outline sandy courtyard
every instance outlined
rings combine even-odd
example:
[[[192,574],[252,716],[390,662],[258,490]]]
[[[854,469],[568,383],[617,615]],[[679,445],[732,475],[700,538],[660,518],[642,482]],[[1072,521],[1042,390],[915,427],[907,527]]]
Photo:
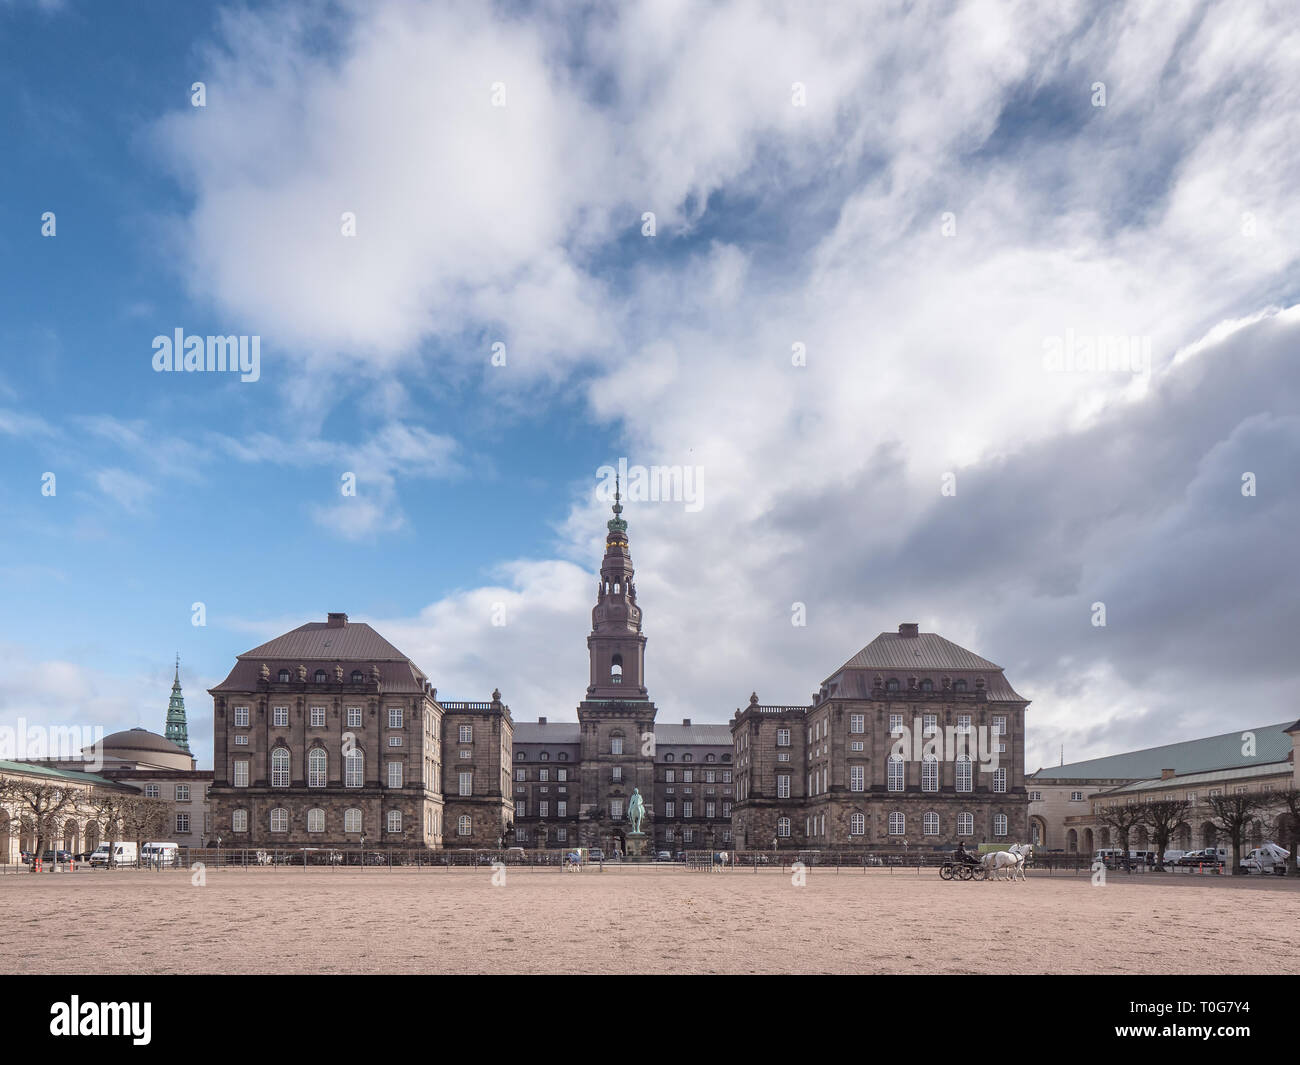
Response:
[[[1114,876],[1106,887],[1092,887],[1087,876],[1032,876],[1026,884],[945,883],[935,873],[811,871],[803,888],[776,870],[705,873],[645,868],[566,873],[509,869],[503,886],[493,886],[491,870],[209,870],[205,886],[192,886],[190,873],[129,871],[0,876],[6,930],[0,970],[75,973],[977,973],[1189,973],[1300,972],[1300,948],[1293,939],[1300,885],[1285,880]]]

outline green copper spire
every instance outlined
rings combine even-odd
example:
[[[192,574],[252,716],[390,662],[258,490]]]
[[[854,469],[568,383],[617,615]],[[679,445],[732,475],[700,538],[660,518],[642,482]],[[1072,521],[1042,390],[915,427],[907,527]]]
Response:
[[[187,753],[191,753],[188,744],[187,726],[185,706],[179,679],[179,654],[176,656],[176,671],[166,717],[165,738],[173,742]]]
[[[616,474],[616,488],[615,499],[612,509],[615,517],[607,522],[607,527],[610,533],[626,533],[627,527],[627,522],[621,518],[622,506],[619,479]]]

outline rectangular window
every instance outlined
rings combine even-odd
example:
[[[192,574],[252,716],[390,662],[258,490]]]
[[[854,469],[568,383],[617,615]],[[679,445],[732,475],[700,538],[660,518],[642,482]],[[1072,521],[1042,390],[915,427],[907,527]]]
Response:
[[[971,717],[968,713],[957,716],[957,732],[960,734],[969,734],[971,730]]]
[[[515,772],[515,777],[516,781],[525,781],[527,778],[527,772],[525,768],[517,768]]]
[[[176,813],[176,832],[179,834],[187,834],[190,830],[190,815],[187,813]]]
[[[673,818],[675,815],[675,804],[672,800],[665,802],[665,818]]]
[[[289,721],[289,708],[286,706],[277,706],[273,708],[273,725],[276,727],[288,727]]]
[[[234,723],[236,727],[249,727],[249,708],[245,706],[238,706],[234,708]]]
[[[956,791],[961,792],[972,792],[972,764],[968,756],[958,757],[956,764]]]
[[[903,728],[903,715],[891,713],[889,717],[889,729],[891,734],[898,734],[902,732]]]
[[[968,813],[963,813],[958,815],[957,824],[957,834],[960,836],[972,836],[974,832],[973,814]]]
[[[1000,767],[994,771],[993,778],[993,791],[997,793],[1005,793],[1007,790],[1007,772],[1005,767]]]
[[[527,817],[527,804],[525,799],[515,799],[515,805],[516,817],[523,818]]]
[[[672,768],[665,770],[665,783],[675,783],[675,772]]]
[[[1007,732],[1007,718],[1003,715],[994,715],[992,719],[993,731],[996,736],[1005,736]]]
[[[723,783],[728,784],[732,783],[732,770],[723,770]]]
[[[160,786],[156,784],[146,784],[145,789],[145,796],[148,798],[160,798]]]
[[[472,771],[462,771],[458,773],[459,788],[458,795],[465,796],[469,796],[473,794],[473,775]]]
[[[473,729],[472,725],[461,725],[458,730],[459,742],[462,744],[469,744],[473,742]]]
[[[310,708],[310,727],[324,727],[326,723],[326,709],[322,706],[314,706]]]
[[[388,812],[387,817],[387,831],[390,833],[400,833],[402,830],[402,815],[400,811],[393,810]]]
[[[245,810],[235,810],[232,814],[232,830],[235,832],[247,832],[248,824],[248,812]]]
[[[556,837],[558,842],[566,842],[568,837],[567,828],[561,827],[556,829]]]
[[[861,734],[865,733],[865,714],[850,714],[850,732],[854,734]]]
[[[233,786],[244,788],[248,787],[248,774],[249,762],[245,759],[238,759],[234,761],[234,773]]]
[[[567,782],[568,779],[567,774],[567,769],[559,768],[557,771],[557,782]]]
[[[614,799],[610,801],[610,815],[613,820],[618,821],[622,819],[623,815],[623,805],[621,799]]]
[[[904,790],[904,763],[902,758],[896,756],[890,758],[887,764],[887,789],[892,792],[900,792]]]
[[[387,779],[389,788],[399,788],[403,787],[403,763],[398,761],[391,761],[387,763]]]
[[[246,746],[248,745],[249,738],[247,734],[236,734],[234,737],[234,744]]]
[[[777,798],[790,798],[790,782],[791,778],[789,774],[777,774]]]
[[[716,815],[716,806],[714,802],[706,802],[706,810],[705,815],[707,819],[714,819]]]
[[[690,828],[683,829],[683,842],[687,844],[693,843],[694,831]]]
[[[790,747],[790,729],[786,728],[779,728],[776,734],[776,745],[779,747]]]
[[[562,818],[567,816],[567,801],[557,801],[557,808],[556,812],[557,816]]]
[[[850,767],[850,790],[854,792],[863,792],[865,789],[865,771],[863,766],[859,765],[854,765]]]
[[[403,710],[399,707],[390,707],[388,710],[388,728],[399,729],[403,727]]]
[[[613,782],[622,782],[622,766],[616,766],[612,768],[612,776],[611,778]]]
[[[693,783],[693,770],[687,769],[683,770],[682,779],[683,783]]]
[[[619,736],[611,737],[611,749],[610,753],[614,755],[619,755],[623,754],[623,737]]]
[[[348,707],[346,712],[347,714],[347,724],[349,728],[357,728],[362,726],[362,707]]]
[[[175,787],[175,799],[178,801],[190,801],[190,788],[188,784],[177,784]]]
[[[723,802],[723,807],[722,812],[724,818],[731,818],[732,802]]]
[[[538,807],[538,816],[542,818],[549,816],[549,801],[540,801]]]
[[[388,745],[390,748],[395,747],[403,747],[403,735],[390,735],[388,738]]]

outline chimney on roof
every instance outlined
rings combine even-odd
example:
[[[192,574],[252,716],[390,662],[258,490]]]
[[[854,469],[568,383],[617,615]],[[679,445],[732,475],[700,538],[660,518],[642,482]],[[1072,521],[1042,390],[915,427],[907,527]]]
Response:
[[[327,616],[327,626],[330,628],[339,628],[344,627],[347,622],[347,613],[329,613]]]
[[[682,722],[683,726],[691,726],[691,719],[685,718]]]
[[[919,634],[919,627],[918,623],[900,623],[898,630],[900,636],[905,637],[917,637]]]
[[[1161,771],[1161,780],[1167,780],[1172,779],[1175,775],[1175,769],[1171,768],[1163,768]]]
[[[544,716],[539,716],[538,720],[538,724],[543,726],[547,724],[547,718]]]

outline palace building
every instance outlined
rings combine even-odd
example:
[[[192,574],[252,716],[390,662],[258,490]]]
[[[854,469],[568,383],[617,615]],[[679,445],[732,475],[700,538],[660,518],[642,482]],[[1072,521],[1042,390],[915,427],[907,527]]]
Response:
[[[827,678],[809,705],[767,706],[754,695],[729,724],[661,723],[646,680],[646,641],[620,494],[616,489],[587,640],[590,676],[573,721],[516,721],[496,690],[488,703],[442,701],[424,672],[375,630],[335,612],[240,655],[229,676],[212,690],[215,728],[211,832],[232,846],[299,847],[373,844],[430,848],[599,848],[612,852],[779,848],[897,850],[1028,839],[1024,774],[1024,700],[1011,688],[998,665],[912,624],[881,635]],[[645,802],[644,839],[629,838],[627,808],[635,790]]]

